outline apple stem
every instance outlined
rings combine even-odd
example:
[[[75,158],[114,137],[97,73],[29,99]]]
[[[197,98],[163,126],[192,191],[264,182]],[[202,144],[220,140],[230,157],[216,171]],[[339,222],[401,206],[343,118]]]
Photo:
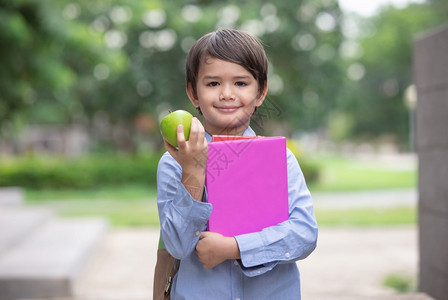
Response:
[[[172,113],[171,109],[168,109],[168,112],[171,113]]]

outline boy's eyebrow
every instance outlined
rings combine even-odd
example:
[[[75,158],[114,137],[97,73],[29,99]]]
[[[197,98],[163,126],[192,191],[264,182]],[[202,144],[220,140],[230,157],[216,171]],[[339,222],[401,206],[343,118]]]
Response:
[[[203,78],[203,80],[208,80],[219,79],[222,77],[218,76],[210,75],[205,75]],[[233,79],[241,80],[242,79],[247,79],[251,77],[248,75],[240,75],[238,76],[234,76]]]
[[[207,75],[203,77],[204,80],[215,79],[221,78],[218,76]]]

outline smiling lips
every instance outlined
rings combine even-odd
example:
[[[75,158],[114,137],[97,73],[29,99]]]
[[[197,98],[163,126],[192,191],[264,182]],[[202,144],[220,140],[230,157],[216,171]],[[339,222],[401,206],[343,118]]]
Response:
[[[239,107],[237,106],[225,106],[221,107],[216,107],[220,112],[225,113],[232,113],[236,111]]]

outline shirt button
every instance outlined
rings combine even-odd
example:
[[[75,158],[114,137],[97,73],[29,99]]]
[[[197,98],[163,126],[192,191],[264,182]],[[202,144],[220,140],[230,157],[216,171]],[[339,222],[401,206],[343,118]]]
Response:
[[[200,232],[198,230],[195,234],[197,235],[195,236],[199,236],[200,234]]]
[[[240,300],[240,298],[235,298],[235,300]]]
[[[238,266],[239,264],[237,260],[235,260],[234,263],[235,266]]]
[[[290,256],[290,253],[286,253],[285,256],[287,258],[291,257]]]

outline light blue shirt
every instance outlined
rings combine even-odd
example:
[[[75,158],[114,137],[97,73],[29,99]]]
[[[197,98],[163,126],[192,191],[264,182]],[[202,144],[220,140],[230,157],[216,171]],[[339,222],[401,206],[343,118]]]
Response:
[[[170,299],[218,300],[247,299],[300,299],[300,276],[296,261],[307,257],[316,247],[318,229],[313,210],[312,198],[305,182],[303,174],[295,157],[291,151],[287,151],[289,219],[275,226],[268,227],[259,232],[236,236],[241,256],[241,260],[228,260],[211,269],[205,269],[199,260],[195,250],[201,232],[206,230],[207,222],[212,210],[212,205],[206,202],[207,195],[204,191],[203,202],[195,201],[181,182],[182,168],[167,151],[160,160],[157,174],[158,206],[161,228],[161,237],[168,252],[181,261],[179,270],[174,279]],[[245,137],[256,135],[250,127],[244,133]],[[211,136],[206,134],[207,141],[211,141]]]

